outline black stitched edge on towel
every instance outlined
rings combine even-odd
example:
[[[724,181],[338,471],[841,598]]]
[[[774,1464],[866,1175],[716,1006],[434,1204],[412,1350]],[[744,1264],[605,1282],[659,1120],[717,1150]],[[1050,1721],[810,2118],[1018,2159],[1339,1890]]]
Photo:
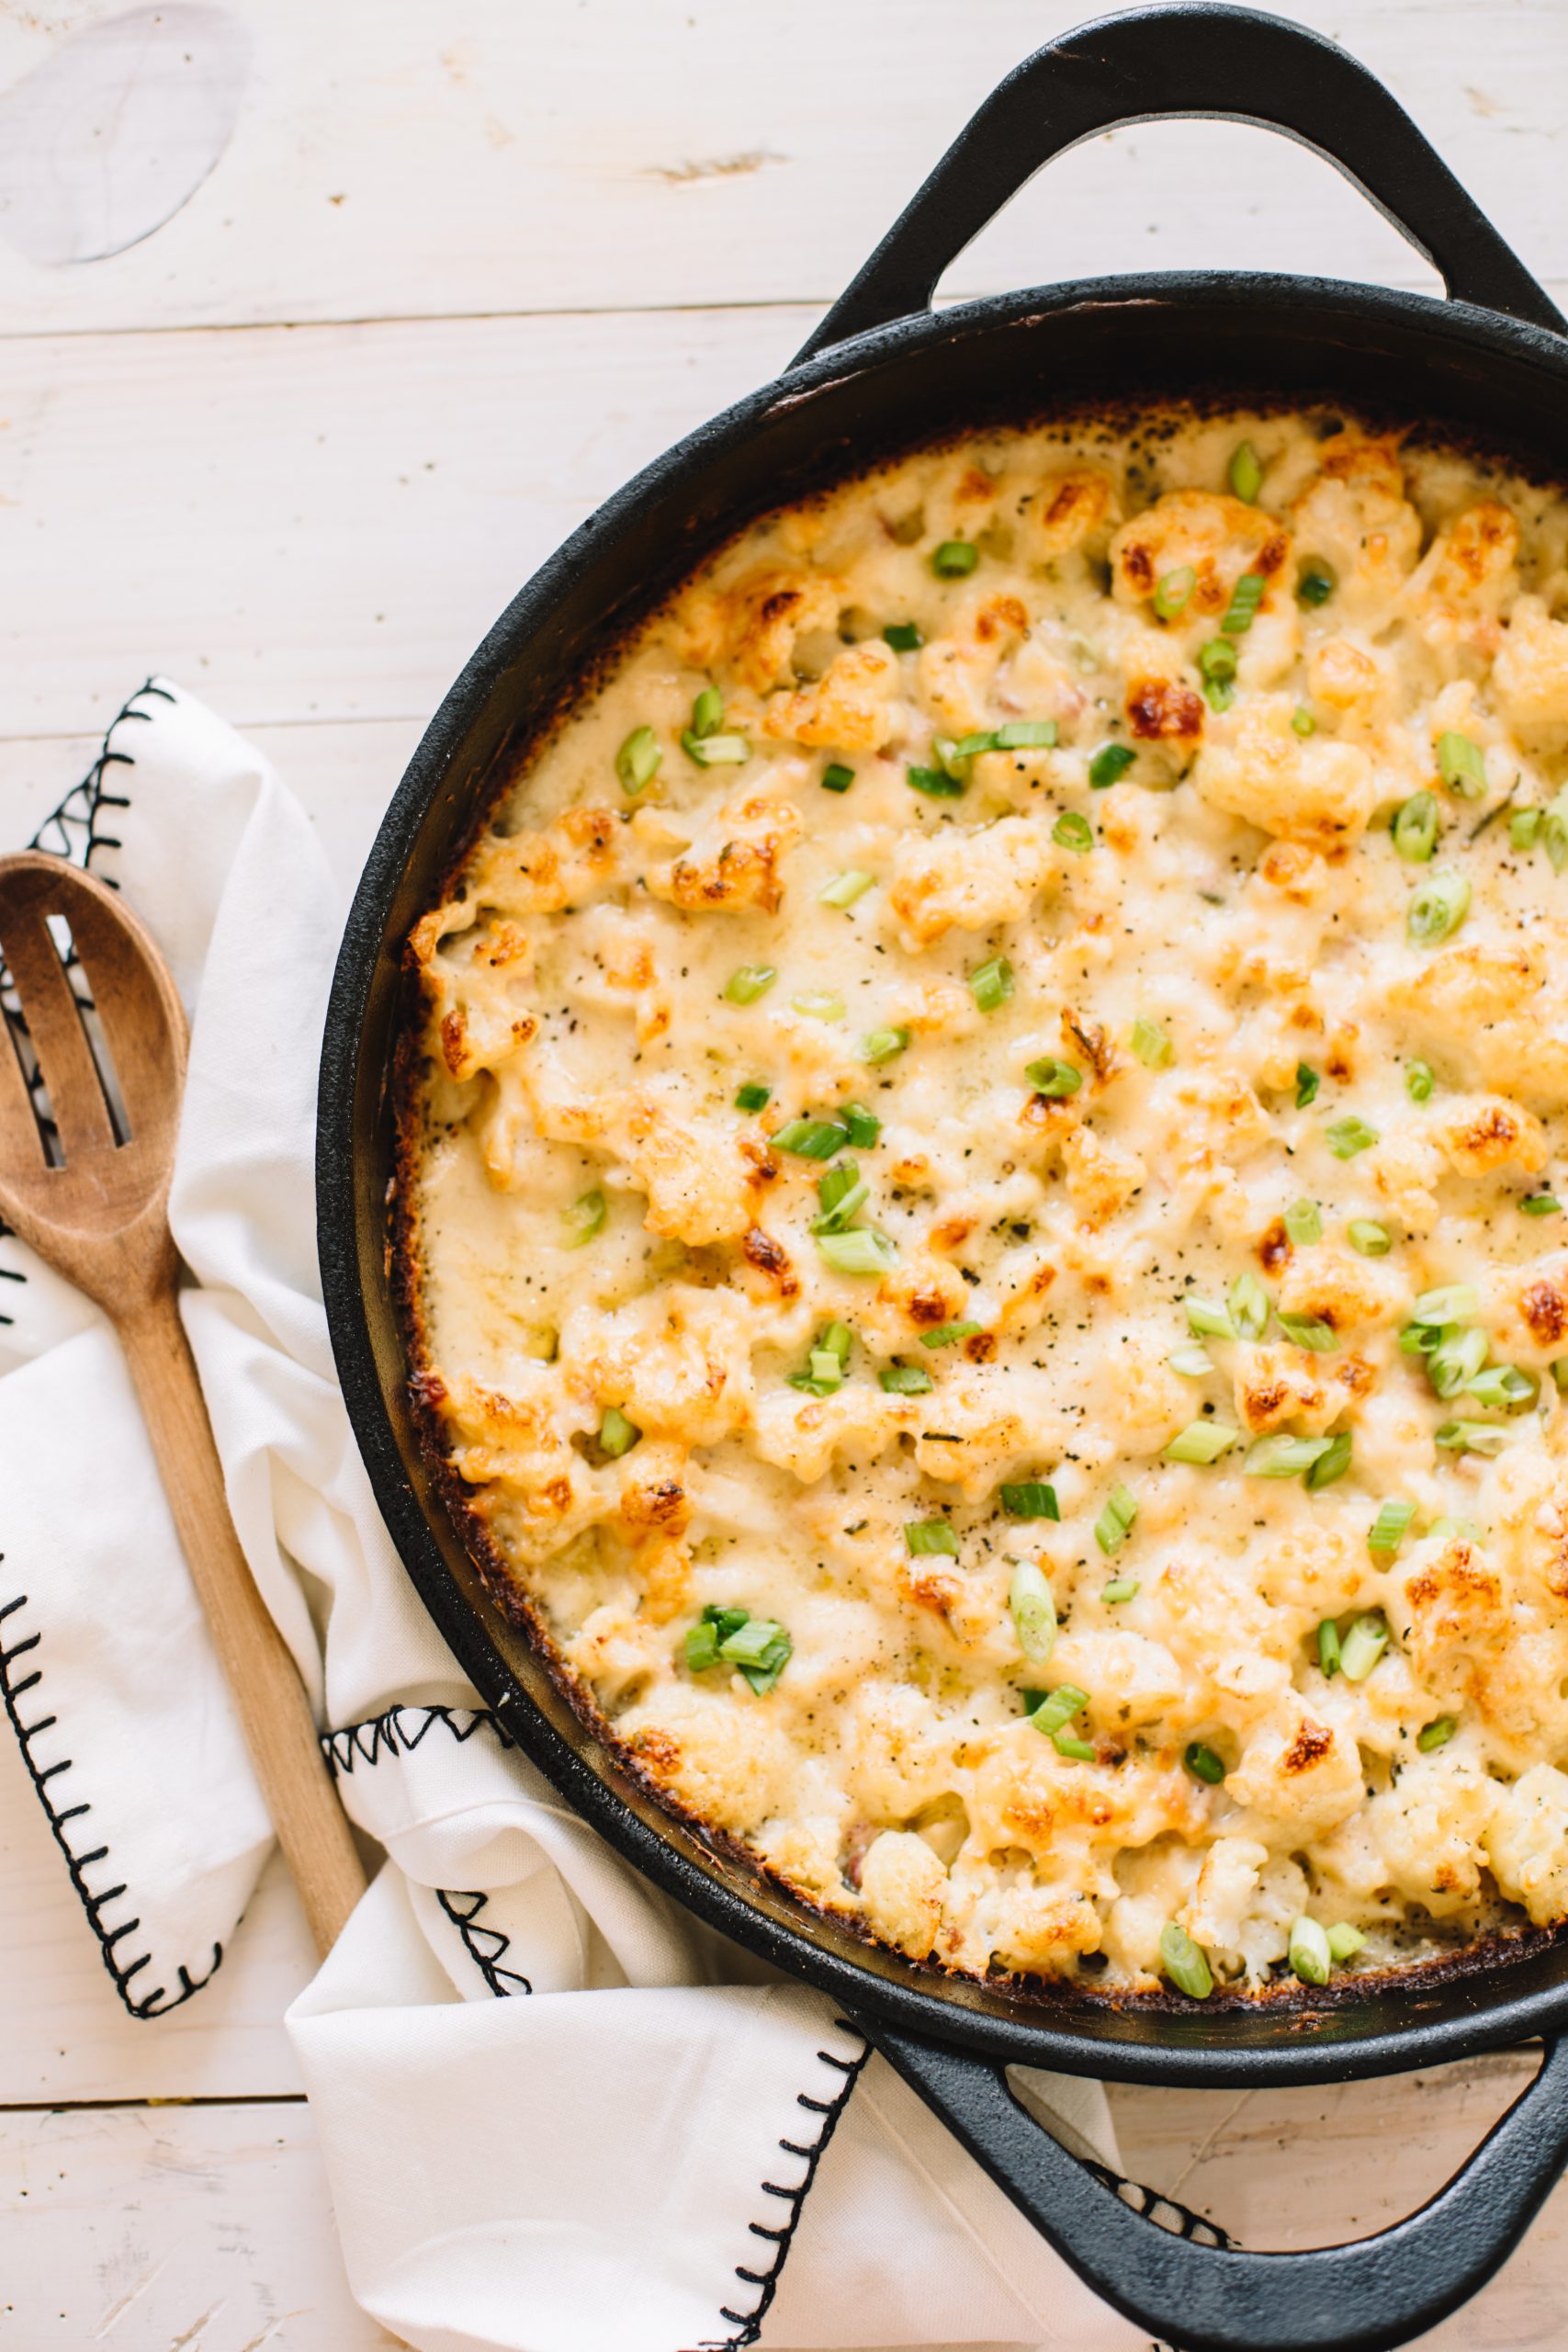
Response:
[[[40,1770],[32,1754],[30,1742],[58,1722],[51,1713],[24,1725],[17,1702],[40,1685],[43,1671],[36,1663],[17,1681],[11,1671],[17,1661],[39,1651],[42,1635],[35,1632],[0,1649],[0,1697],[17,1739],[18,1747],[116,1990],[129,2013],[139,2020],[167,2013],[206,1985],[222,1962],[223,1946],[215,1943],[210,1968],[197,1977],[182,1962],[177,1971],[180,1990],[171,1995],[164,1986],[133,1994],[131,1981],[151,1963],[150,1952],[122,1963],[115,1948],[142,1925],[139,1913],[111,1928],[104,1921],[106,1906],[128,1897],[123,1881],[94,1894],[85,1874],[109,1858],[107,1845],[77,1854],[66,1834],[68,1826],[91,1813],[89,1801],[58,1808],[51,1784],[74,1766],[68,1757]],[[130,719],[150,720],[152,714],[136,707],[147,695],[172,703],[175,697],[150,678],[128,699],[108,727],[94,766],[38,830],[30,845],[85,868],[99,850],[122,846],[118,837],[102,829],[103,812],[130,808],[130,797],[110,791],[107,778],[110,767],[133,767],[133,756],[113,747],[115,730]],[[20,1593],[0,1607],[0,1641],[15,1629],[6,1623],[28,1605],[28,1596]],[[20,1270],[0,1269],[0,1280],[25,1281]],[[0,1326],[14,1319],[0,1312]]]
[[[503,1965],[513,1939],[502,1930],[479,1922],[478,1916],[490,1901],[488,1893],[436,1889],[436,1899],[443,1912],[455,1926],[468,1954],[493,1996],[500,1998],[533,1994],[532,1983],[525,1975]]]
[[[514,1745],[491,1711],[445,1706],[394,1705],[379,1715],[321,1736],[321,1747],[333,1776],[350,1777],[358,1766],[375,1767],[387,1757],[412,1753],[437,1722],[461,1745],[481,1728],[491,1731],[503,1749]]]
[[[749,2315],[722,2304],[719,2316],[734,2324],[735,2332],[722,2339],[705,2339],[704,2352],[741,2352],[759,2342],[762,2323],[774,2299],[780,2276],[821,2158],[872,2052],[849,2020],[840,2018],[834,2023],[862,2043],[859,2057],[848,2062],[820,2049],[816,2054],[820,2062],[843,2078],[830,2100],[817,2098],[804,2092],[797,2095],[797,2105],[819,2119],[815,2138],[808,2144],[781,2138],[780,2149],[806,2162],[806,2175],[797,2188],[787,2189],[764,2178],[760,2192],[780,2199],[788,2209],[786,2217],[777,2228],[752,2221],[748,2230],[774,2248],[772,2261],[761,2271],[738,2264],[735,2276],[760,2291]]]
[[[115,1948],[142,1924],[138,1914],[109,1928],[103,1918],[106,1906],[128,1896],[124,1881],[93,1893],[85,1873],[108,1859],[107,1844],[78,1854],[67,1835],[67,1826],[91,1814],[88,1801],[60,1808],[51,1784],[73,1768],[69,1756],[40,1769],[32,1753],[31,1742],[58,1723],[49,1713],[25,1725],[19,1702],[42,1683],[42,1668],[35,1662],[17,1680],[12,1671],[18,1660],[39,1653],[43,1636],[35,1631],[0,1649],[0,1698],[16,1734],[22,1758],[54,1837],[67,1862],[71,1880],[99,1944],[104,1964],[124,2006],[134,2018],[144,2019],[171,2011],[209,1983],[223,1959],[223,1946],[215,1943],[211,1965],[204,1975],[195,1978],[182,1962],[177,1971],[180,1989],[172,1995],[162,1984],[147,1992],[132,1993],[131,1981],[151,1963],[147,1951],[129,1962],[121,1962]],[[6,1623],[28,1605],[28,1596],[21,1593],[0,1606],[0,1640],[17,1630]]]

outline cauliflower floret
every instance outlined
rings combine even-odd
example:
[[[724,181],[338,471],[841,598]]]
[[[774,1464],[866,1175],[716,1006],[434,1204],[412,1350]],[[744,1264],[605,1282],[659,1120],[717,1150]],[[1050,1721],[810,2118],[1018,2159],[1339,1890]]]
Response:
[[[658,1701],[629,1709],[617,1722],[617,1732],[648,1775],[688,1805],[697,1816],[740,1834],[753,1833],[773,1815],[789,1809],[798,1776],[798,1758],[784,1730],[761,1708],[679,1687],[664,1690]]]
[[[1140,1158],[1083,1125],[1067,1129],[1062,1139],[1062,1156],[1068,1193],[1080,1222],[1091,1230],[1098,1229],[1132,1200],[1145,1182],[1147,1170]]]
[[[1404,482],[1394,435],[1370,437],[1348,431],[1327,444],[1321,471],[1292,508],[1296,542],[1304,559],[1321,558],[1333,569],[1337,583],[1334,610],[1367,611],[1383,605],[1415,567],[1422,535],[1419,515],[1404,495]]]
[[[943,729],[958,738],[984,729],[988,723],[988,699],[1001,662],[1029,632],[1030,613],[1017,594],[987,592],[968,601],[953,617],[942,637],[925,645],[918,659],[922,696]]]
[[[1298,1703],[1293,1717],[1288,1707],[1252,1736],[1227,1782],[1227,1792],[1253,1815],[1260,1826],[1296,1847],[1330,1830],[1357,1807],[1363,1794],[1357,1744],[1343,1734],[1313,1719]]]
[[[1568,1914],[1568,1776],[1547,1763],[1531,1766],[1513,1786],[1499,1792],[1484,1841],[1494,1873],[1504,1895],[1523,1905],[1536,1926],[1551,1926]]]
[[[1522,594],[1515,602],[1492,668],[1492,687],[1505,719],[1519,735],[1557,738],[1568,725],[1568,624],[1551,617],[1546,605],[1537,596]]]
[[[1496,1794],[1495,1784],[1475,1770],[1436,1758],[1417,1758],[1405,1768],[1397,1784],[1371,1801],[1368,1809],[1368,1825],[1393,1886],[1406,1900],[1422,1905],[1436,1917],[1451,1916],[1474,1902],[1480,1891],[1480,1871],[1485,1859],[1483,1845]]]
[[[761,731],[770,739],[846,752],[875,752],[886,743],[894,729],[899,666],[897,655],[879,639],[848,648],[836,656],[817,684],[772,695],[764,707]]]
[[[895,847],[893,880],[886,902],[912,946],[931,945],[953,926],[973,931],[1023,919],[1035,898],[1058,871],[1060,859],[1044,828],[1023,817],[1008,817],[973,831],[946,827],[939,832],[902,835]]]
[[[1528,1174],[1538,1174],[1546,1165],[1551,1153],[1546,1136],[1537,1117],[1498,1094],[1477,1094],[1450,1103],[1439,1115],[1427,1119],[1427,1133],[1460,1175],[1481,1176],[1512,1165]]]
[[[910,1832],[886,1831],[874,1840],[863,1857],[860,1884],[865,1916],[874,1928],[913,1958],[925,1958],[934,1944],[941,1917],[947,1873],[925,1839]]]
[[[1227,610],[1236,580],[1245,572],[1259,573],[1269,581],[1285,567],[1291,545],[1289,529],[1275,516],[1229,495],[1182,489],[1165,495],[1122,527],[1111,545],[1114,593],[1119,601],[1138,605],[1155,595],[1161,578],[1190,567],[1196,578],[1183,613],[1210,621]]]
[[[1303,739],[1292,727],[1294,706],[1287,695],[1260,696],[1245,707],[1226,743],[1208,742],[1194,765],[1192,780],[1201,797],[1212,805],[1276,835],[1321,846],[1354,841],[1363,832],[1378,798],[1377,775],[1366,752],[1356,745],[1320,735]]]
[[[684,662],[704,672],[728,662],[744,683],[759,694],[791,681],[791,665],[797,638],[809,631],[837,629],[841,608],[850,601],[846,582],[818,571],[798,567],[769,566],[722,587],[711,582],[701,582],[682,594],[670,614],[667,631]]]

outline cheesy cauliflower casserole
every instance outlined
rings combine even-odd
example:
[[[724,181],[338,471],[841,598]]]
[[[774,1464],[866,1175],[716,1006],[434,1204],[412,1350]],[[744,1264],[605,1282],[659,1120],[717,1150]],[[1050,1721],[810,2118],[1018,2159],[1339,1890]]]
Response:
[[[646,1782],[811,1902],[946,1970],[1207,1994],[1336,1980],[1568,1912],[1568,503],[1482,461],[1322,415],[1169,413],[986,434],[900,462],[749,527],[643,626],[527,764],[410,944],[423,1008],[405,1064],[398,1231],[421,1408],[486,1568]]]

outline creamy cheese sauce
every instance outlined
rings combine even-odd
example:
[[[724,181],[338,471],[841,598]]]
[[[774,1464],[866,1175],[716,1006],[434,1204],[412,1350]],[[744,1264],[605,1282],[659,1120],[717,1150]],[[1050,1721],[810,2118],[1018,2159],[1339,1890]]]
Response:
[[[801,1892],[916,1957],[963,1971],[1256,1986],[1336,1930],[1334,1974],[1568,1911],[1568,1411],[1551,1367],[1568,1358],[1568,511],[1561,496],[1464,458],[1317,416],[1174,414],[983,435],[896,465],[748,529],[649,622],[502,799],[451,896],[413,933],[428,1021],[409,1106],[407,1227],[423,1389],[490,1546],[641,1771]]]

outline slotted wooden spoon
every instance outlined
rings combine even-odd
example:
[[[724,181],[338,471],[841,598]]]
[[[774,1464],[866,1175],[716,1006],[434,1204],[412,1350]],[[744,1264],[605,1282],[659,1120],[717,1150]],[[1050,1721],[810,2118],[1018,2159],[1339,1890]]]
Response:
[[[310,1704],[291,1656],[255,1587],[230,1517],[218,1455],[176,1301],[180,1265],[166,1215],[187,1047],[183,1009],[155,943],[112,890],[53,856],[29,853],[0,858],[0,944],[47,1093],[57,1141],[45,1136],[12,1035],[0,1035],[0,1214],[44,1261],[96,1303],[113,1323],[124,1348],[183,1548],[249,1743],[253,1764],[320,1951],[329,1950],[366,1883],[364,1871],[319,1746]],[[62,918],[85,974],[118,1101],[108,1092],[49,919]]]

